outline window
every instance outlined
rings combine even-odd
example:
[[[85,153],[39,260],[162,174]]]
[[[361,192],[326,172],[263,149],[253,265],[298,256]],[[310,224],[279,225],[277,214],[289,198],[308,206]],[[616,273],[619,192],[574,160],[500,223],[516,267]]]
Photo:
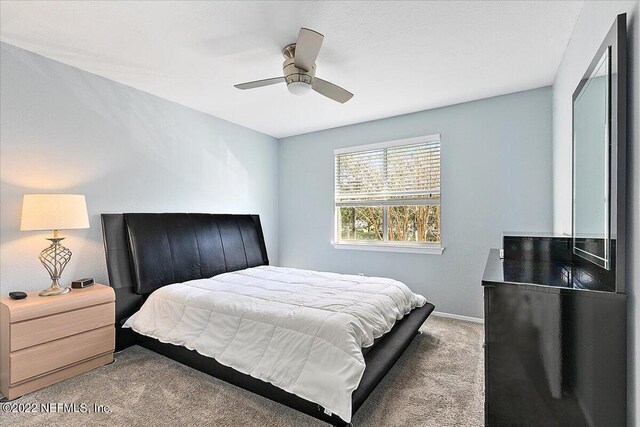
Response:
[[[335,177],[336,247],[357,245],[364,249],[389,248],[422,249],[435,248],[440,250],[424,251],[441,253],[440,216],[440,135],[429,136],[335,150]]]

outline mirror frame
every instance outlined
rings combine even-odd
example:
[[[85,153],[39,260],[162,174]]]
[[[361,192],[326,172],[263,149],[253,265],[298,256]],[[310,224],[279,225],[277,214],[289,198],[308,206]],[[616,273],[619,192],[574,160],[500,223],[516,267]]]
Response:
[[[625,195],[626,175],[626,123],[627,119],[626,102],[627,63],[626,58],[626,14],[620,14],[607,34],[574,92],[572,98],[572,245],[575,263],[582,264],[585,260],[613,273],[615,277],[615,290],[619,293],[624,293],[625,241],[625,221],[626,199]],[[577,250],[575,228],[575,152],[576,148],[575,139],[575,101],[607,50],[609,51],[610,71],[608,82],[609,88],[609,147],[608,180],[609,248],[607,260],[603,263],[598,257],[583,250]]]

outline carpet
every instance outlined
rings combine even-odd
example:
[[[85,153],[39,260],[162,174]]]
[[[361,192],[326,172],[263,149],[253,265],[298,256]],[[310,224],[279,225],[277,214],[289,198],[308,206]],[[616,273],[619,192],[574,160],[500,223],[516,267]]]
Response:
[[[1,425],[12,426],[177,426],[269,426],[282,427],[305,426],[327,426],[323,422],[199,372],[138,346],[134,346],[118,353],[116,362],[27,395],[10,403],[26,409],[42,411],[42,403],[59,412],[7,413],[5,405],[1,415]],[[355,427],[376,426],[483,426],[483,325],[431,315],[422,327],[423,334],[418,335],[403,355],[370,396],[351,421]]]

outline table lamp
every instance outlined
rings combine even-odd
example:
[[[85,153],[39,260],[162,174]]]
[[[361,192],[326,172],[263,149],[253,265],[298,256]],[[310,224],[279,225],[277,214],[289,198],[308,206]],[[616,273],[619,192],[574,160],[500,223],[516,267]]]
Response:
[[[84,229],[89,228],[89,223],[85,196],[68,194],[25,194],[23,200],[20,231],[53,230],[53,238],[47,238],[52,244],[41,252],[39,259],[49,273],[52,283],[50,287],[42,291],[39,295],[44,296],[61,295],[70,291],[69,287],[60,286],[59,281],[64,269],[70,260],[72,255],[71,251],[59,243],[65,238],[59,236],[59,229]]]

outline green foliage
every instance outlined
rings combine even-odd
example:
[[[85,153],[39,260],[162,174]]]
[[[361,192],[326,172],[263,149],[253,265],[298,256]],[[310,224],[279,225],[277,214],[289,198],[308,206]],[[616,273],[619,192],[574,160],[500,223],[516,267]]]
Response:
[[[380,206],[339,207],[340,235],[340,240],[367,241],[375,240],[380,241],[384,240],[383,219],[386,210],[388,227],[387,234],[389,242],[421,242],[436,243],[440,242],[440,205],[402,205],[400,206],[391,206],[384,208]]]
[[[382,207],[342,207],[340,210],[340,236],[341,240],[382,240],[383,236],[383,211]]]

